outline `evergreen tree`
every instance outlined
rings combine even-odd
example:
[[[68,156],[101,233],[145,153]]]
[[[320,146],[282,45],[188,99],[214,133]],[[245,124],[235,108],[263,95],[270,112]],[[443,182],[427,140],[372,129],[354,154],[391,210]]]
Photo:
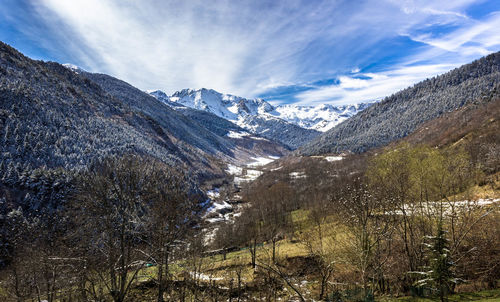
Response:
[[[454,264],[451,258],[448,239],[446,237],[446,232],[443,228],[443,223],[441,218],[437,227],[436,236],[428,237],[430,239],[430,243],[426,245],[430,257],[429,262],[430,265],[427,270],[420,273],[425,277],[416,283],[420,286],[429,286],[431,290],[439,295],[441,301],[447,301],[447,296],[452,290],[454,285],[457,281],[454,274],[453,269]]]

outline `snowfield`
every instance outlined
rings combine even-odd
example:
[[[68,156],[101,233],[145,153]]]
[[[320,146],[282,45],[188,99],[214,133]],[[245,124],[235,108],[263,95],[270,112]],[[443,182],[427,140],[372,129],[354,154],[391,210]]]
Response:
[[[228,163],[228,168],[225,170],[231,175],[241,175],[243,170],[242,168],[235,165],[229,164]]]
[[[307,178],[307,174],[306,176],[305,172],[299,171],[301,172],[293,172],[289,173],[290,178],[294,179]]]
[[[475,208],[487,206],[493,204],[500,202],[500,199],[494,199],[490,198],[488,199],[468,200],[445,202],[441,203],[445,215],[452,215],[454,211],[459,212],[464,211]],[[441,205],[437,202],[430,202],[428,203],[424,203],[421,207],[417,204],[411,205],[405,204],[402,209],[387,212],[386,214],[390,214],[403,215],[403,210],[408,215],[418,211],[430,211],[428,212],[437,211]]]

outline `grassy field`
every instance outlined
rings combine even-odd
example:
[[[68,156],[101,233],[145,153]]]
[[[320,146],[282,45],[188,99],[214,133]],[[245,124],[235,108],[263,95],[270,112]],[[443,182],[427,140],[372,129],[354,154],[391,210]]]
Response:
[[[500,302],[500,289],[496,289],[494,290],[488,290],[470,293],[463,293],[451,295],[448,298],[449,301],[457,302],[460,301],[481,301],[496,302]],[[395,302],[399,301],[416,302],[424,302],[439,301],[439,298],[430,299],[432,298],[424,298],[404,297],[396,298],[382,297],[377,299],[377,301],[386,302]]]

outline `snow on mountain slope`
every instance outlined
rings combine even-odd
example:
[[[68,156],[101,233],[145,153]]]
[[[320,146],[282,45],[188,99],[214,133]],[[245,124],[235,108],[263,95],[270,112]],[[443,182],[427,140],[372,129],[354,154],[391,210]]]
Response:
[[[148,92],[171,107],[187,107],[209,112],[232,122],[254,134],[258,134],[267,138],[277,140],[293,149],[317,136],[320,132],[324,132],[369,106],[371,104],[364,104],[340,106],[325,105],[315,106],[283,105],[275,107],[261,99],[249,99],[227,94],[223,94],[211,89],[198,89],[200,90],[185,89],[177,92],[170,96],[159,90]]]
[[[170,101],[189,107],[210,112],[224,118],[232,121],[236,121],[242,116],[263,114],[274,109],[270,104],[261,99],[247,99],[227,94],[222,94],[214,90],[204,88],[199,90],[185,89],[175,93],[167,99]]]
[[[364,109],[371,105],[371,103],[363,103],[359,104],[338,106],[334,106],[326,104],[315,106],[283,105],[277,106],[270,114],[307,129],[312,129],[324,132],[330,129]]]
[[[281,105],[275,107],[261,99],[248,99],[227,94],[223,94],[211,89],[204,88],[199,90],[185,89],[175,93],[170,97],[160,90],[149,92],[154,96],[160,100],[172,105],[176,104],[210,112],[234,122],[242,121],[244,117],[251,115],[274,117],[278,118],[306,129],[311,129],[324,132],[371,105],[371,103],[364,103],[360,104],[336,106],[325,104],[317,106]]]

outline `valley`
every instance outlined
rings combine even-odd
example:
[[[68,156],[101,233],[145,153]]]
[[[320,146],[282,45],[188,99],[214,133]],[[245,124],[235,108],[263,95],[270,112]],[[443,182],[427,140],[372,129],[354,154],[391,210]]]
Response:
[[[376,101],[346,105],[273,105],[260,98],[249,99],[206,89],[185,89],[169,95],[159,90],[146,92],[110,75],[88,72],[76,66],[33,60],[6,44],[0,43],[0,299],[7,301],[352,301],[396,301],[412,295],[432,299],[471,297],[473,292],[498,300],[500,261],[500,136],[500,52],[493,53],[473,62],[417,84]]]

